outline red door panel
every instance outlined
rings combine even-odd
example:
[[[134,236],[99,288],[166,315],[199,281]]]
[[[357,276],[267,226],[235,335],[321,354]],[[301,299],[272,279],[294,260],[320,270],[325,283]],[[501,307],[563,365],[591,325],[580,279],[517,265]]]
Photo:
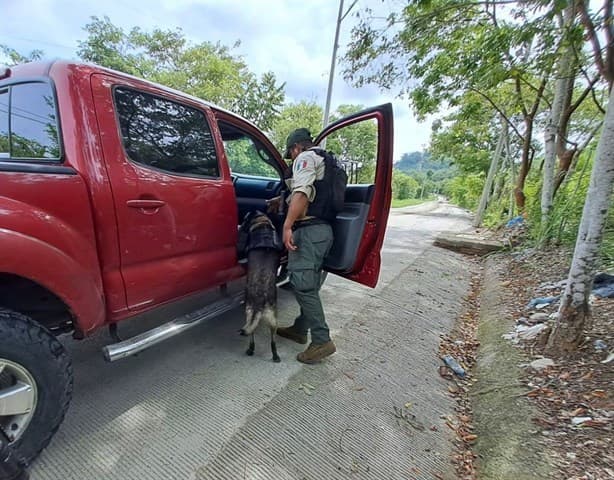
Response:
[[[143,310],[225,282],[240,275],[242,270],[236,263],[237,212],[230,172],[220,163],[218,176],[189,175],[167,170],[168,166],[161,162],[158,169],[148,164],[147,151],[140,145],[137,154],[134,145],[123,146],[124,136],[120,127],[114,99],[114,89],[118,81],[112,75],[92,75],[92,86],[106,164],[115,203],[120,250],[121,272],[125,283],[128,306],[132,311]],[[121,88],[133,89],[137,93],[164,103],[170,101],[185,106],[210,123],[213,117],[206,107],[135,82],[131,83],[121,80]],[[141,122],[160,122],[160,109]],[[146,143],[151,135],[146,131],[139,139]],[[183,141],[175,136],[168,141]],[[168,140],[155,140],[161,145]],[[147,115],[140,111],[134,115]]]
[[[366,185],[349,185],[346,194],[346,206],[353,209],[360,208],[360,203],[365,202],[362,206],[368,213],[364,216],[363,223],[358,230],[355,225],[349,231],[354,232],[358,231],[361,236],[357,248],[353,249],[354,260],[352,266],[348,269],[343,270],[327,269],[334,273],[356,282],[372,287],[377,284],[381,263],[380,254],[384,239],[392,193],[391,183],[393,164],[393,118],[392,105],[388,103],[362,111],[336,121],[319,134],[314,143],[318,144],[326,137],[332,133],[349,126],[361,122],[376,119],[378,128],[377,145],[377,160],[374,184],[370,186]],[[351,238],[339,238],[339,231],[343,232],[343,229],[335,229],[335,243],[339,242],[342,250],[346,245],[356,244]],[[348,205],[348,196],[357,197],[356,204]],[[337,222],[344,222],[344,212],[337,216]]]

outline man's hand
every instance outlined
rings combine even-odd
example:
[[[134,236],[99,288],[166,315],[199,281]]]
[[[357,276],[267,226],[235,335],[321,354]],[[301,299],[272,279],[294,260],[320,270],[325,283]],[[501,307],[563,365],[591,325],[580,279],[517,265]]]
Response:
[[[293,251],[297,250],[298,247],[294,244],[293,239],[293,232],[291,226],[286,226],[284,223],[283,232],[283,241],[284,245],[288,251]]]

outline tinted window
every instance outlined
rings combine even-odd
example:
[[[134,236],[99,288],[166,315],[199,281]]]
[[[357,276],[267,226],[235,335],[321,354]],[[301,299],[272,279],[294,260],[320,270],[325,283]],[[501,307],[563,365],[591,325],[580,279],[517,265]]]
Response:
[[[115,91],[115,100],[124,147],[130,158],[135,162],[170,172],[191,175],[218,177],[219,172],[213,137],[203,112],[171,101],[140,92],[117,87]]]
[[[4,158],[9,157],[9,132],[8,128],[9,122],[8,123],[9,116],[8,111],[9,101],[9,93],[8,88],[4,90],[0,90],[0,158]]]
[[[258,151],[253,141],[248,136],[230,140],[224,140],[226,154],[232,173],[260,176],[279,179],[280,175],[272,166],[265,162],[266,157],[269,161],[273,161],[267,154],[267,152],[263,150]]]
[[[11,86],[10,119],[10,157],[17,158],[60,159],[60,154],[56,114],[54,101],[50,85],[43,83],[31,83]]]

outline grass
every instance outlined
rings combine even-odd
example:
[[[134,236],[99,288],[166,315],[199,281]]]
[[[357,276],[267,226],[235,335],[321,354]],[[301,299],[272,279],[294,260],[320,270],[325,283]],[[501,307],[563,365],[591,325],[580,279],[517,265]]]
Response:
[[[434,197],[429,197],[431,198],[419,199],[404,199],[400,200],[398,199],[392,199],[391,206],[391,208],[399,208],[408,206],[412,206],[416,205],[430,201],[434,199]]]

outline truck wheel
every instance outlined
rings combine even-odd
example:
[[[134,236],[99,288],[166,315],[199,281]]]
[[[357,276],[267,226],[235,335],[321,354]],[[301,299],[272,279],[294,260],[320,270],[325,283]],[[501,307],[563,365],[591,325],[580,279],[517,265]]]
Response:
[[[51,332],[28,317],[16,312],[0,308],[0,430],[8,439],[12,447],[29,463],[46,447],[62,421],[72,397],[73,373],[71,361],[63,346]]]

